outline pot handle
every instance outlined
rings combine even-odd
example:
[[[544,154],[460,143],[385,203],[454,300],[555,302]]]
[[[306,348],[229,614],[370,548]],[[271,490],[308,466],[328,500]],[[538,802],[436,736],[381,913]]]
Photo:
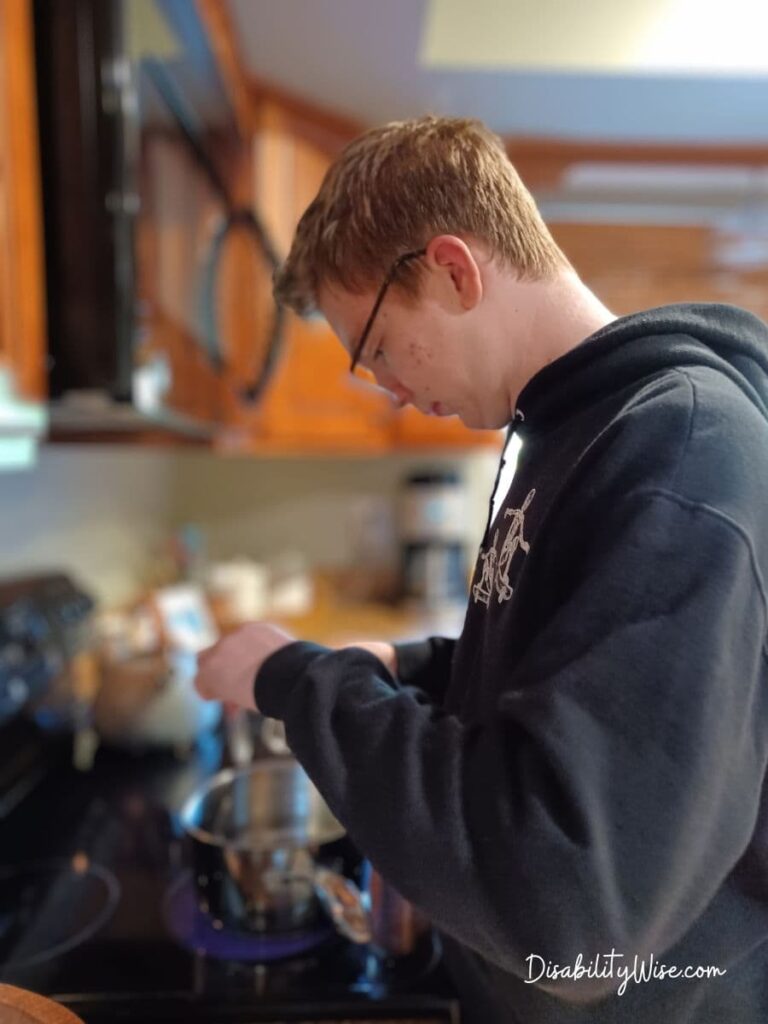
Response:
[[[338,932],[355,943],[364,944],[372,940],[372,928],[370,916],[364,896],[352,881],[325,867],[316,867],[313,873],[315,892],[331,919]]]

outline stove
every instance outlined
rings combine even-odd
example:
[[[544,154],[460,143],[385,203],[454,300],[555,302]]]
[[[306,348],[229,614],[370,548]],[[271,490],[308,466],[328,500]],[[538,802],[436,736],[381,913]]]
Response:
[[[386,960],[371,947],[348,942],[323,919],[306,929],[278,935],[250,935],[221,927],[198,908],[187,848],[177,814],[189,792],[225,764],[227,746],[218,732],[204,734],[194,749],[182,757],[168,750],[131,752],[100,746],[88,771],[76,768],[76,738],[64,728],[51,729],[28,715],[18,697],[23,691],[23,666],[17,652],[14,658],[15,715],[9,700],[0,727],[0,980],[59,1000],[89,1024],[288,1024],[356,1024],[407,1021],[422,1024],[458,1024],[458,1003],[441,964],[437,937],[409,962]],[[322,848],[325,862],[360,882],[363,859],[345,837]],[[40,666],[28,637],[23,646],[37,672],[33,688],[40,689]],[[34,604],[34,594],[24,595],[27,612]],[[3,589],[0,585],[0,621],[3,616]],[[81,601],[82,616],[91,608]]]

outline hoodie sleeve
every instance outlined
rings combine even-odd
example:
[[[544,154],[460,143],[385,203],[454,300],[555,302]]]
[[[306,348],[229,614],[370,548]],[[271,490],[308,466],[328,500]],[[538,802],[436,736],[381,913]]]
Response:
[[[398,668],[398,679],[402,684],[420,689],[435,703],[442,703],[451,676],[451,664],[456,644],[454,639],[443,637],[430,637],[424,640],[395,645]]]
[[[506,970],[526,978],[526,958],[533,953],[562,964],[615,949],[629,956],[667,951],[703,911],[748,844],[755,821],[768,749],[766,724],[765,595],[748,538],[732,520],[714,510],[657,490],[618,498],[592,519],[592,533],[557,545],[569,582],[522,658],[502,681],[495,714],[469,725],[422,700],[419,691],[397,688],[374,657],[352,649],[340,653],[296,642],[269,658],[256,681],[257,700],[264,713],[284,720],[290,746],[356,844],[388,880],[430,916],[438,927]],[[562,982],[582,999],[612,991],[613,981]]]

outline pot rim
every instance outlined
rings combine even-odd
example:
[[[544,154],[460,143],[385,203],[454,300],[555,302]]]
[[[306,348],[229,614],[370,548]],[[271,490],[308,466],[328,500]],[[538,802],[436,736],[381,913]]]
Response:
[[[238,777],[247,777],[263,771],[286,774],[300,771],[306,778],[307,783],[317,791],[306,772],[294,758],[275,758],[258,758],[248,765],[225,768],[199,783],[184,801],[179,812],[180,823],[185,833],[197,841],[211,847],[240,851],[251,850],[256,853],[269,853],[280,849],[313,850],[322,845],[338,839],[345,835],[346,830],[333,816],[329,808],[328,815],[336,824],[335,828],[329,827],[319,832],[308,842],[286,842],[254,848],[248,840],[229,839],[194,824],[192,820],[201,802],[215,790],[229,784]]]

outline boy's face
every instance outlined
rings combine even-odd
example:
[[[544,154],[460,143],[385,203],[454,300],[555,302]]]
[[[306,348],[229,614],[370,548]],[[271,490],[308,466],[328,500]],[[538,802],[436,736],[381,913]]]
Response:
[[[412,301],[394,286],[389,288],[377,312],[361,354],[359,364],[371,372],[380,386],[392,394],[398,406],[412,405],[426,415],[448,416],[457,415],[466,426],[476,428],[499,428],[509,421],[509,404],[505,395],[492,393],[495,387],[487,385],[488,366],[483,357],[482,328],[483,308],[465,272],[456,270],[444,253],[435,255],[431,243],[425,258],[427,272],[422,277],[419,296]],[[336,287],[323,287],[319,296],[319,307],[348,352],[354,352],[377,297],[377,289],[373,288],[362,294],[353,294]]]

